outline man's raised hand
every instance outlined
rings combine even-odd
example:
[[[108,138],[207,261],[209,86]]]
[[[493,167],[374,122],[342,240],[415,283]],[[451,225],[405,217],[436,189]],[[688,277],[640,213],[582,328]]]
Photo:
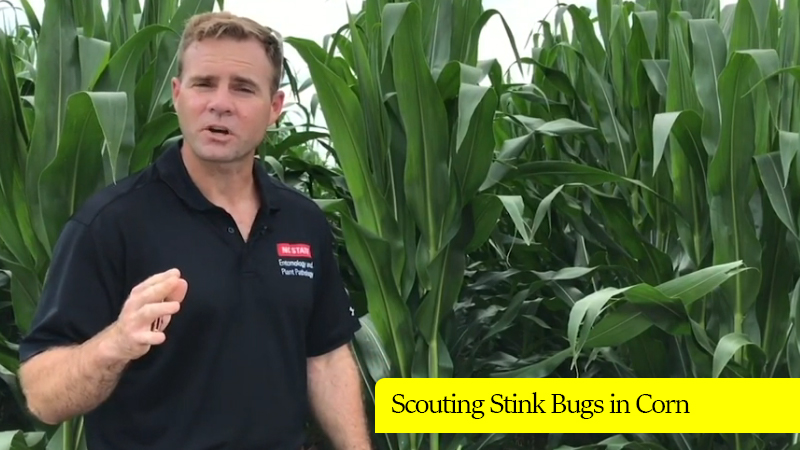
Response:
[[[178,312],[188,289],[187,281],[180,277],[180,272],[176,269],[169,270],[152,276],[133,288],[123,307],[110,335],[112,350],[121,358],[127,360],[134,360],[146,354],[152,345],[158,345],[164,342],[166,338],[164,331],[170,321],[172,315]],[[160,325],[154,329],[153,324],[159,319]]]

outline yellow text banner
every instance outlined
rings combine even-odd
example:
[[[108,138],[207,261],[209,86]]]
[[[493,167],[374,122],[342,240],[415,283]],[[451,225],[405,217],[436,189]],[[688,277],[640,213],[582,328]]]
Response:
[[[573,432],[592,433],[800,433],[800,379],[716,379],[694,378],[646,379],[642,378],[522,379],[515,378],[467,379],[405,379],[383,378],[376,385],[376,433],[562,433]]]

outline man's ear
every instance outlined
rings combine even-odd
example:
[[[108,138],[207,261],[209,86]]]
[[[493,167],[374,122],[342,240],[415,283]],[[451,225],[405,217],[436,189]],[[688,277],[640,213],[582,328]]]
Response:
[[[285,99],[285,92],[282,90],[278,90],[273,94],[272,98],[271,109],[270,126],[274,125],[280,116],[282,112]]]
[[[180,79],[177,77],[173,77],[172,80],[172,99],[174,105],[180,93],[181,83]]]

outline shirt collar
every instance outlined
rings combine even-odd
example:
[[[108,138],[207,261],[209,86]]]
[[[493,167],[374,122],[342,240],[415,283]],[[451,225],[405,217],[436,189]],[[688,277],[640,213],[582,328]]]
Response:
[[[205,197],[191,178],[183,161],[181,150],[183,139],[181,138],[170,144],[155,162],[156,169],[161,179],[190,207],[200,211],[206,211],[219,208]],[[272,178],[267,172],[262,163],[256,159],[253,170],[255,183],[258,190],[262,206],[272,211],[276,211],[280,209],[277,189]]]

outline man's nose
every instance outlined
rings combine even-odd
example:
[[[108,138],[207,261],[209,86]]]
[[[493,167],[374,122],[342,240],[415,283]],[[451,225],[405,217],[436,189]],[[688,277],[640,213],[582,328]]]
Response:
[[[228,93],[227,88],[221,86],[215,91],[214,95],[209,103],[209,108],[213,113],[218,114],[229,114],[232,110],[232,103],[230,97]]]

